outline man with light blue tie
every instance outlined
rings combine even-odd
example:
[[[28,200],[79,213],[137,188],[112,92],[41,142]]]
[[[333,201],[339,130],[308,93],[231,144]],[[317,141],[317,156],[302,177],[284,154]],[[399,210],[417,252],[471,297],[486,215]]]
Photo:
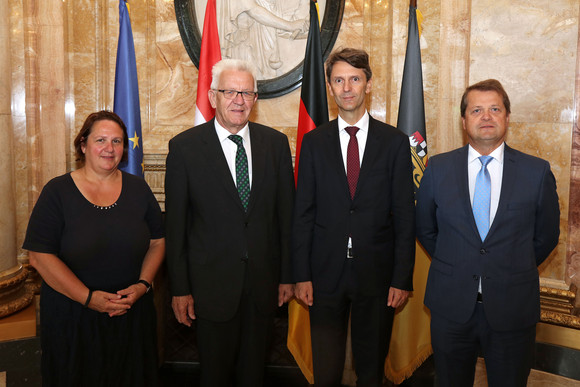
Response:
[[[537,268],[557,245],[559,236],[559,207],[555,180],[548,162],[513,149],[505,144],[510,112],[510,100],[499,81],[491,79],[469,86],[462,97],[461,110],[463,126],[468,138],[467,146],[431,158],[417,195],[417,237],[432,258],[425,296],[425,304],[431,311],[431,332],[438,386],[473,386],[477,355],[482,354],[485,360],[489,386],[525,386],[533,361],[536,324],[540,317],[539,277]]]

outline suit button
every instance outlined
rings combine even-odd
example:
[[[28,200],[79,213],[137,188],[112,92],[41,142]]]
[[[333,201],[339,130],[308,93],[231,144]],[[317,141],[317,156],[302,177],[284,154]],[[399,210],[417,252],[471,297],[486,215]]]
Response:
[[[480,248],[480,254],[482,254],[482,255],[487,253],[487,250],[482,248],[481,250]]]
[[[353,214],[355,211],[356,210],[352,209],[348,212],[351,214]]]

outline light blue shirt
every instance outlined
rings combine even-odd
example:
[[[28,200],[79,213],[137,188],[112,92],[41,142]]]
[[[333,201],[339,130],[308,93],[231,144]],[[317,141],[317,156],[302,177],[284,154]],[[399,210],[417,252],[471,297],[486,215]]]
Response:
[[[505,144],[504,142],[488,155],[493,158],[489,163],[487,167],[491,181],[490,204],[490,217],[489,224],[491,228],[494,219],[497,212],[500,197],[502,181]],[[482,166],[481,162],[478,158],[482,155],[470,145],[468,147],[468,174],[470,201],[473,207],[473,202],[475,187],[476,177]],[[481,279],[480,278],[478,292],[482,293]]]

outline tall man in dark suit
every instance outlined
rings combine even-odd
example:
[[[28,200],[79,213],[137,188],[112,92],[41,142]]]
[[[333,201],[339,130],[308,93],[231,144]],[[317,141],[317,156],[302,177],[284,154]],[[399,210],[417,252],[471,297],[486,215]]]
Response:
[[[297,297],[309,306],[315,386],[339,386],[343,370],[348,321],[351,314],[351,336],[358,386],[382,386],[384,363],[387,354],[395,308],[404,303],[412,286],[415,247],[414,224],[414,205],[411,158],[408,138],[395,128],[372,118],[365,109],[365,97],[371,90],[372,74],[367,53],[359,49],[346,48],[331,54],[326,63],[327,86],[339,109],[339,117],[305,135],[301,147],[293,230],[293,262]]]
[[[290,150],[286,136],[276,130],[248,121],[250,113],[257,99],[256,78],[248,62],[226,59],[217,63],[212,70],[213,79],[208,99],[216,110],[215,119],[181,133],[170,141],[165,185],[166,193],[167,260],[172,294],[172,305],[176,318],[181,323],[191,327],[192,320],[197,319],[197,340],[201,365],[201,385],[207,387],[230,386],[233,378],[235,386],[257,387],[262,385],[267,341],[276,307],[287,301],[293,294],[289,244],[294,188]]]
[[[505,144],[510,112],[510,103],[506,92],[497,80],[487,80],[467,87],[461,103],[462,122],[469,144],[461,148],[430,158],[417,198],[417,233],[419,240],[432,258],[425,296],[425,304],[432,311],[431,332],[437,378],[441,386],[473,386],[477,354],[482,351],[485,361],[489,386],[526,386],[533,359],[536,326],[540,313],[538,265],[543,262],[558,243],[559,231],[559,208],[555,180],[547,161],[514,150]]]

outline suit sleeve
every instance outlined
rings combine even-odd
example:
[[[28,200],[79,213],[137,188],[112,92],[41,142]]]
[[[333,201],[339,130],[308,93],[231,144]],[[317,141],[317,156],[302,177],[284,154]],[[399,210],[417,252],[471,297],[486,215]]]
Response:
[[[433,165],[433,159],[431,159],[429,165],[426,169],[417,193],[416,208],[416,230],[418,240],[432,258],[433,254],[434,256],[438,233],[438,229],[436,215],[436,206],[433,192],[434,188]]]
[[[312,152],[309,139],[309,136],[305,136],[302,143],[301,148],[294,213],[292,235],[292,255],[294,275],[295,282],[303,282],[312,280],[311,272],[310,257],[316,209],[315,198],[316,188]]]
[[[284,137],[280,152],[281,156],[278,177],[278,191],[277,206],[278,217],[280,224],[281,269],[280,278],[280,283],[285,284],[293,283],[293,274],[291,258],[291,250],[290,246],[292,221],[292,217],[294,198],[294,182],[291,155],[287,137]]]
[[[549,163],[546,162],[546,166],[543,175],[542,183],[537,205],[534,235],[534,246],[537,265],[540,265],[549,255],[556,246],[558,242],[560,230],[559,228],[560,216],[558,198],[555,179],[553,174],[550,169]]]
[[[170,282],[171,291],[173,296],[181,296],[191,294],[188,276],[187,231],[188,217],[188,179],[185,164],[180,148],[172,139],[169,143],[169,151],[166,162],[165,188],[166,200],[166,258]]]
[[[415,259],[415,223],[414,190],[410,149],[406,136],[404,136],[397,150],[393,172],[392,217],[393,215],[395,238],[395,248],[393,277],[391,283],[392,287],[405,290],[412,290],[413,271]]]

